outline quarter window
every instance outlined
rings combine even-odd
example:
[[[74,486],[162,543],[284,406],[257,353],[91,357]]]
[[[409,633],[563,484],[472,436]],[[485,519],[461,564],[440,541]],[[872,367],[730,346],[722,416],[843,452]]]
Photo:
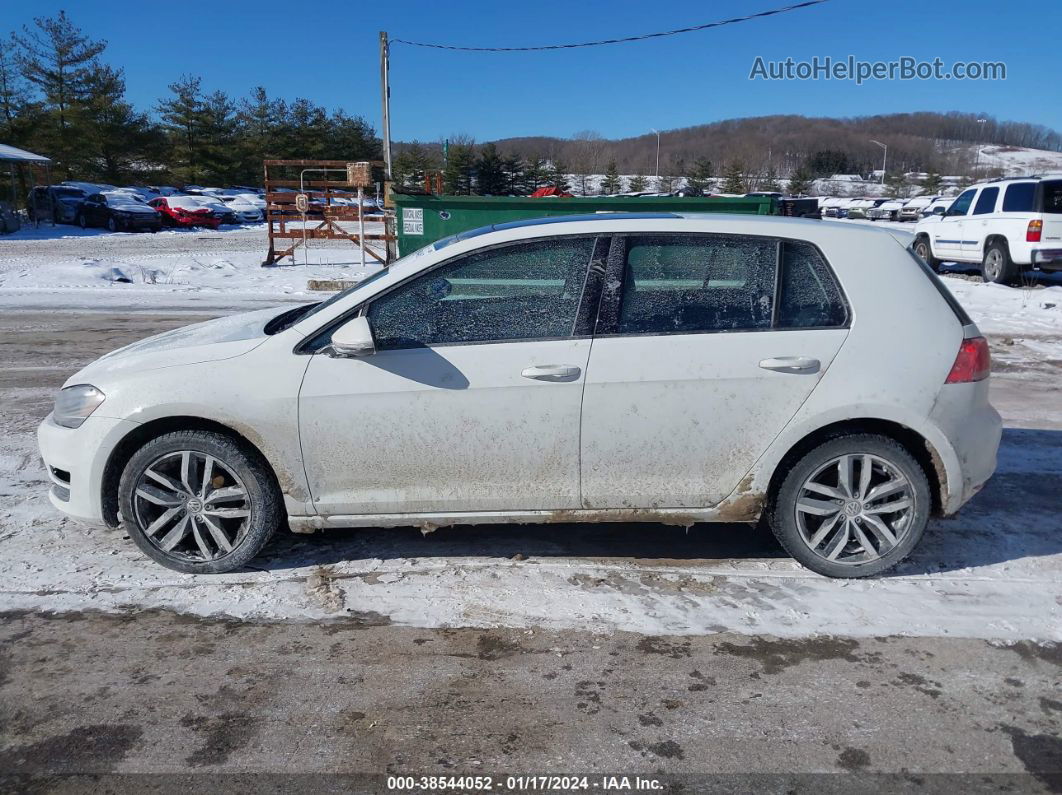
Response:
[[[978,197],[972,215],[987,214],[994,211],[999,192],[999,187],[990,187],[983,189]]]
[[[1007,186],[1002,207],[1002,212],[1032,212],[1034,207],[1035,183],[1015,183]]]
[[[378,350],[473,342],[571,337],[593,245],[594,238],[567,238],[507,246],[474,253],[424,274],[371,302],[368,312]]]
[[[830,270],[817,250],[806,242],[786,241],[783,245],[782,272],[779,308],[776,320],[776,327],[789,328],[832,327],[844,325],[847,319],[847,310],[839,288]]]

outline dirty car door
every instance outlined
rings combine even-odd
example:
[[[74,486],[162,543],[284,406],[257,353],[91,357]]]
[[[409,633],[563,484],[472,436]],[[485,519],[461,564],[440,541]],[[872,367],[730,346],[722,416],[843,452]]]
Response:
[[[585,389],[582,428],[582,488],[584,509],[711,507],[728,496],[817,385],[847,336],[847,309],[835,279],[816,248],[805,242],[718,235],[670,235],[617,238],[609,258],[599,335],[595,336]]]
[[[365,311],[373,330],[378,352],[360,358],[333,358],[323,351],[313,355],[300,394],[300,427],[307,474],[319,514],[361,514],[570,509],[579,506],[579,420],[583,380],[590,348],[589,319],[577,328],[580,302],[595,241],[593,237],[573,237],[505,245],[465,255],[415,277],[371,301]]]

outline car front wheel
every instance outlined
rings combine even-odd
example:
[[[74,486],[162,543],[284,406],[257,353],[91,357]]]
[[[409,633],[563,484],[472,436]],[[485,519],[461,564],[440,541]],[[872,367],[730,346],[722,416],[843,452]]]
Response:
[[[84,229],[88,228],[88,221],[86,215],[83,213],[79,213],[77,217],[77,222],[80,227]]]
[[[114,217],[108,218],[106,226],[109,231],[114,232],[118,231],[118,223]]]
[[[282,500],[269,467],[253,449],[225,435],[208,431],[178,431],[154,438],[134,454],[126,466],[119,482],[119,500],[123,524],[131,539],[150,557],[167,568],[188,573],[222,573],[241,568],[260,552],[282,521]]]
[[[919,542],[930,516],[931,502],[929,482],[920,465],[900,444],[886,437],[870,434],[851,434],[828,440],[803,455],[788,471],[769,508],[768,521],[780,544],[799,562],[816,573],[831,577],[857,578],[882,573],[903,560]]]

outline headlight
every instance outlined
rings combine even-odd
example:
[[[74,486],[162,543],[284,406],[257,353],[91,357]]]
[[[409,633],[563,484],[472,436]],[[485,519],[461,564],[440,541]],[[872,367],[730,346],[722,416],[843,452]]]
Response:
[[[95,387],[90,385],[75,385],[60,390],[56,395],[53,414],[53,418],[57,425],[69,428],[77,428],[105,401],[105,395]]]

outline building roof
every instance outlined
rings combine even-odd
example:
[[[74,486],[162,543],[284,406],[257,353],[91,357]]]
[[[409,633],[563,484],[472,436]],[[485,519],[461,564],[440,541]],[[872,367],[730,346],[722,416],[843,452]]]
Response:
[[[30,162],[33,163],[50,163],[51,159],[47,157],[40,155],[5,144],[0,144],[0,161]]]

